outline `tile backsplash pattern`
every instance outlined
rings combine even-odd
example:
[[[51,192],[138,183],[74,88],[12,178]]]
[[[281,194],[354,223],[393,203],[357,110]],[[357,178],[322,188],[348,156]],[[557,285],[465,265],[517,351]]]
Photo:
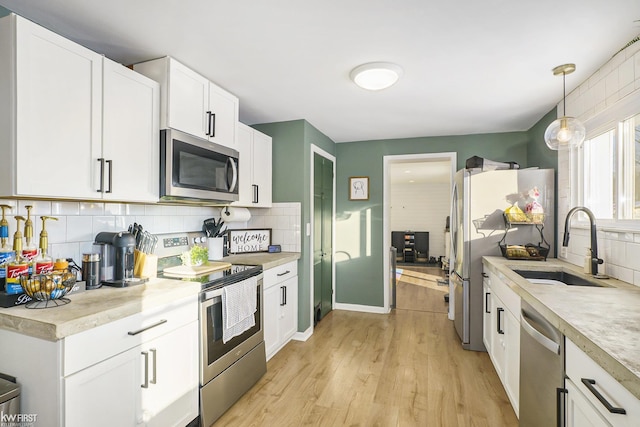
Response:
[[[282,251],[297,252],[301,252],[301,203],[297,202],[295,203],[273,203],[272,208],[264,209],[251,209],[251,218],[247,223],[247,228],[272,228],[272,243],[281,245]]]
[[[116,203],[27,200],[0,200],[0,204],[10,205],[12,209],[6,211],[6,218],[9,224],[9,246],[13,241],[13,235],[16,230],[15,215],[27,216],[26,205],[34,206],[31,211],[34,228],[34,243],[38,245],[40,232],[42,228],[41,216],[53,216],[59,220],[48,220],[46,224],[49,243],[49,255],[54,258],[72,258],[80,265],[82,253],[92,252],[92,245],[96,234],[103,231],[112,232],[127,230],[128,226],[136,222],[152,234],[189,231],[200,231],[204,220],[213,217],[220,218],[220,208],[216,207],[175,206]],[[280,204],[275,203],[271,209],[251,209],[253,217],[248,225],[243,223],[229,224],[229,228],[251,228],[268,227],[273,228],[272,243],[282,244],[282,250],[300,251],[300,203]],[[20,232],[25,232],[22,225]]]
[[[577,88],[567,96],[566,108],[568,115],[574,115],[584,122],[630,96],[640,97],[640,42],[636,42],[616,55]],[[640,229],[625,229],[619,226],[614,229],[598,226],[598,241],[599,257],[605,260],[604,272],[610,276],[640,287]],[[563,221],[571,206],[571,189],[570,184],[571,168],[569,151],[558,151],[558,196],[559,242],[561,242],[564,225]],[[586,248],[590,246],[589,229],[572,226],[570,243],[566,255],[561,257],[572,263],[583,266]],[[558,114],[561,115],[562,107],[561,102],[558,106]],[[577,222],[577,218],[573,218],[572,223]]]

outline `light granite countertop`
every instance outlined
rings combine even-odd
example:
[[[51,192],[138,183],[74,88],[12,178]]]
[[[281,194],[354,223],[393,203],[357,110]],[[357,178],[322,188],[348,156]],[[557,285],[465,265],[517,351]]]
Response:
[[[71,335],[150,309],[199,293],[201,283],[169,279],[152,279],[145,284],[124,288],[103,287],[99,289],[70,294],[66,296],[72,302],[63,306],[44,309],[28,309],[24,305],[8,308],[0,308],[0,328],[51,341],[55,341]],[[240,264],[262,265],[264,270],[275,267],[300,258],[300,253],[282,252],[273,254],[263,253],[242,254],[225,257],[224,261]]]
[[[261,252],[257,253],[235,254],[223,258],[223,261],[229,262],[233,264],[241,264],[262,265],[264,270],[270,269],[289,262],[298,260],[300,257],[300,252],[286,252],[274,253]]]
[[[636,398],[640,399],[640,288],[614,279],[601,280],[592,279],[606,287],[567,286],[544,285],[531,283],[513,271],[513,269],[544,270],[565,270],[587,278],[577,266],[557,259],[549,259],[545,262],[533,261],[516,261],[498,257],[483,257],[483,264],[542,315],[633,394]]]
[[[93,290],[88,290],[78,293],[72,293],[66,296],[71,302],[62,306],[43,309],[28,309],[24,305],[8,308],[0,308],[0,328],[51,341],[55,341],[71,335],[150,309],[196,294],[200,291],[200,283],[168,279],[151,279],[149,282],[127,288],[103,287]]]

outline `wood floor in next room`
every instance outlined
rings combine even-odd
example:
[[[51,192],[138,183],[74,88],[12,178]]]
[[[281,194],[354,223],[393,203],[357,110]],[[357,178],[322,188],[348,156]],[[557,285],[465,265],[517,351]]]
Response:
[[[228,411],[214,426],[453,426],[517,426],[517,420],[487,354],[462,350],[452,323],[442,309],[444,288],[439,288],[428,280],[421,281],[412,276],[416,273],[404,273],[407,280],[399,280],[407,289],[398,289],[398,308],[387,315],[340,311],[333,311],[318,323],[311,338],[306,342],[291,342],[268,362],[268,370],[264,377]]]

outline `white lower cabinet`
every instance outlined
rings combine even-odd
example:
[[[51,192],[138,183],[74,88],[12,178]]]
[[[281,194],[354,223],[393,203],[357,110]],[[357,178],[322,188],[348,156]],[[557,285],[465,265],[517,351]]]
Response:
[[[567,391],[566,403],[567,427],[598,426],[632,427],[640,425],[640,401],[614,378],[570,340],[566,338],[566,376],[565,387]]]
[[[16,376],[21,384],[21,412],[25,414],[37,414],[37,427],[136,426],[172,426],[183,427],[197,417],[199,412],[199,385],[198,298],[194,295],[122,318],[55,341],[49,341],[6,330],[0,329],[0,356],[3,371]]]
[[[495,275],[491,274],[486,276],[483,284],[484,294],[483,341],[486,347],[493,365],[501,381],[514,410],[517,416],[519,409],[520,343],[520,297]]]
[[[298,302],[298,289],[297,260],[283,265],[264,271],[264,333],[267,361],[290,341],[297,330]]]
[[[70,376],[64,379],[65,426],[101,426],[108,427],[116,425],[123,426],[133,426],[139,424],[139,413],[141,393],[139,380],[141,373],[140,352],[138,348],[133,348]]]
[[[198,415],[199,363],[198,340],[197,299],[194,297],[147,315],[143,313],[122,319],[65,339],[65,351],[64,382],[64,425],[68,427],[99,426],[185,426]],[[91,342],[108,340],[112,345],[103,349],[99,343],[92,346]]]
[[[574,383],[570,379],[566,379],[565,384],[565,388],[567,392],[566,403],[566,416],[567,418],[566,427],[609,427],[611,426],[585,397],[578,389]]]

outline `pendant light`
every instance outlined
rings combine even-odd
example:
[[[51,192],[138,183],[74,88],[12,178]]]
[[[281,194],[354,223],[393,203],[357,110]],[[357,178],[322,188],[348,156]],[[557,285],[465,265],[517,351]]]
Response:
[[[576,118],[566,116],[566,84],[565,82],[566,74],[570,74],[576,70],[575,64],[565,64],[555,67],[552,71],[555,76],[562,74],[563,78],[563,116],[550,124],[547,128],[544,135],[545,142],[551,150],[555,150],[566,149],[572,147],[579,147],[585,139],[586,132],[583,124]]]

